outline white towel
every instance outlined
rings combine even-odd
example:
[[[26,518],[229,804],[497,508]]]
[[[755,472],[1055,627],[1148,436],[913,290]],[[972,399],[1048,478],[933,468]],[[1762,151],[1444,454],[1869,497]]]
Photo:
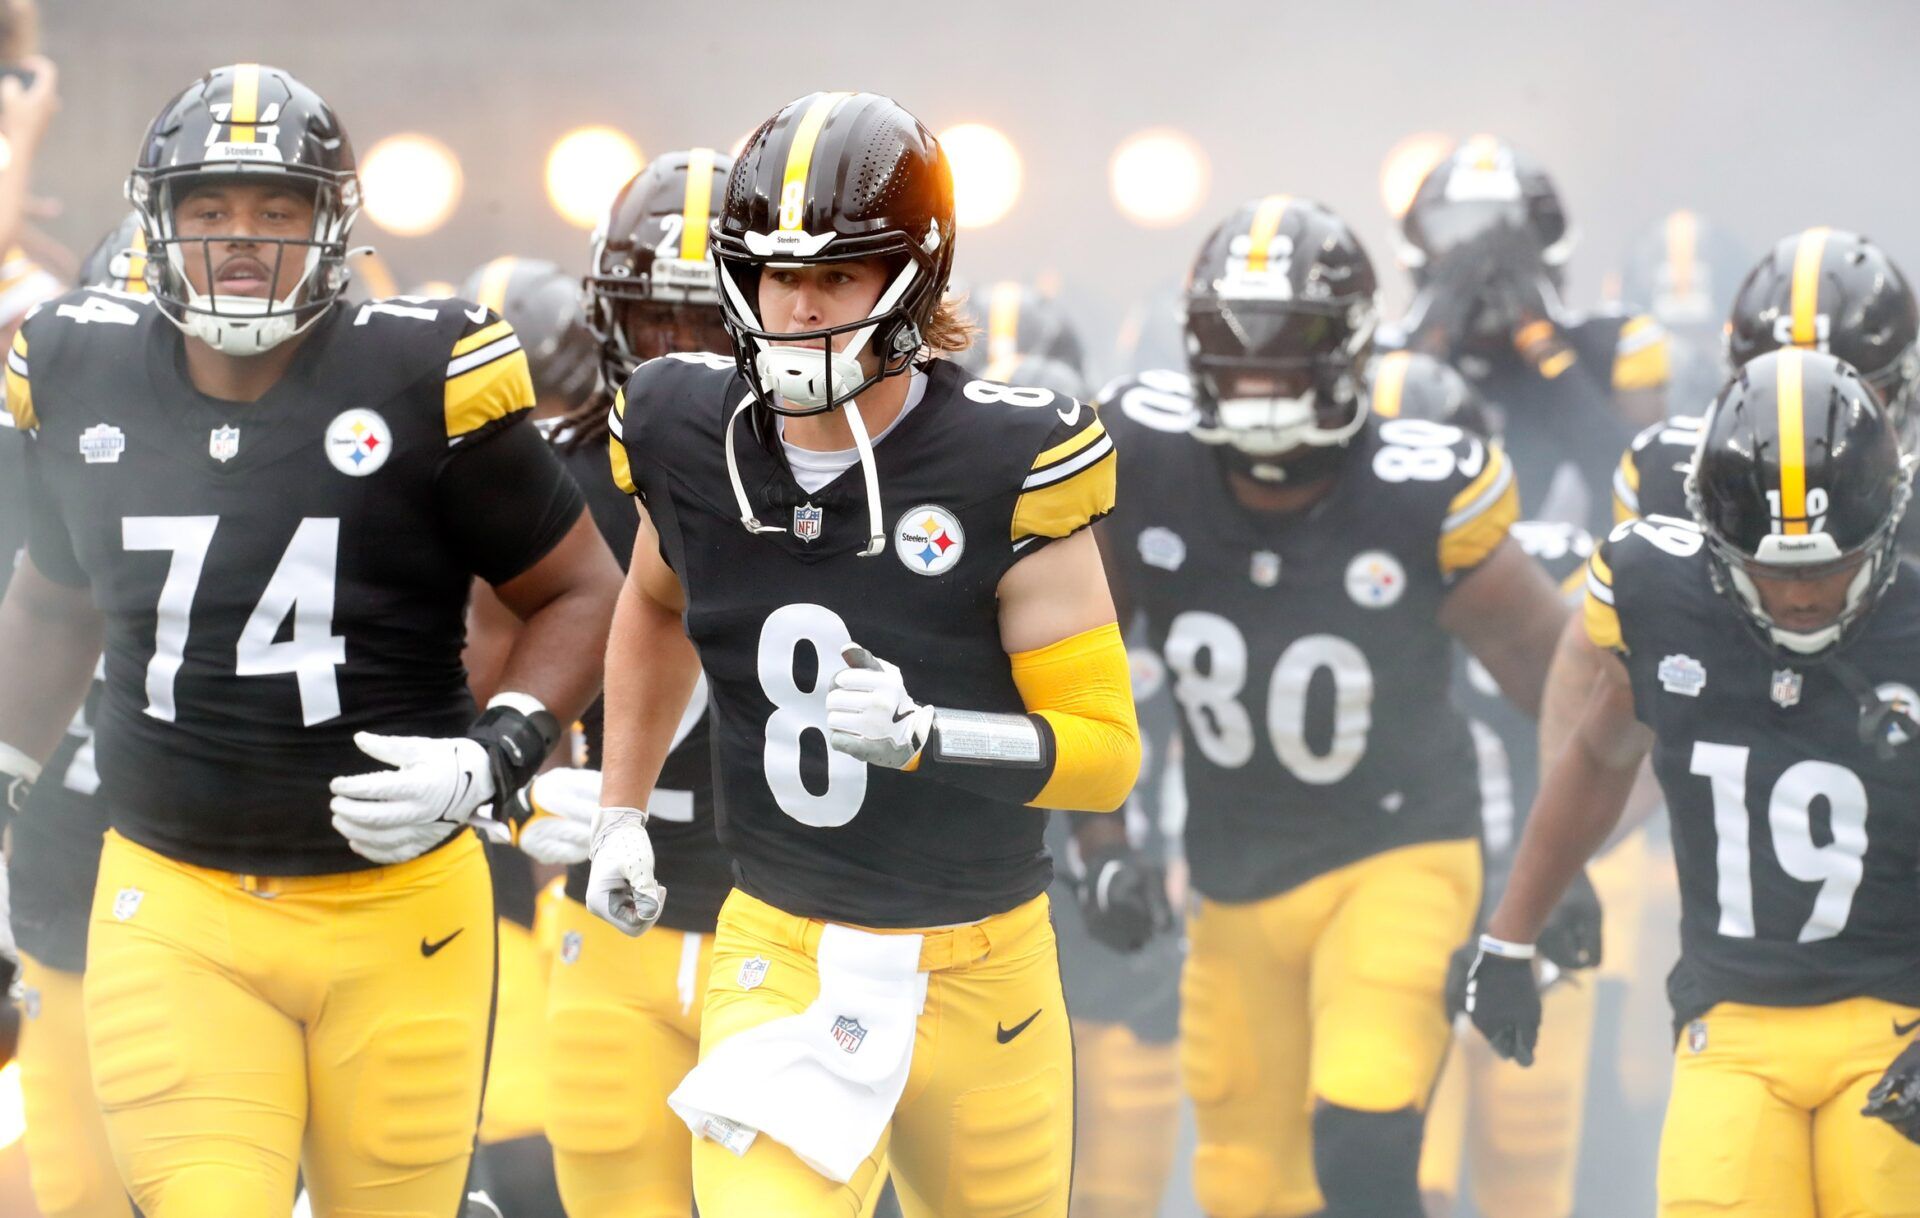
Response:
[[[718,1044],[669,1097],[669,1103],[697,1137],[708,1137],[743,1155],[761,1131],[789,1148],[813,1170],[845,1184],[874,1149],[894,1113],[910,1071],[917,1021],[925,1003],[928,975],[919,971],[920,935],[880,935],[829,924],[817,947],[821,994],[804,1012],[748,1029]]]

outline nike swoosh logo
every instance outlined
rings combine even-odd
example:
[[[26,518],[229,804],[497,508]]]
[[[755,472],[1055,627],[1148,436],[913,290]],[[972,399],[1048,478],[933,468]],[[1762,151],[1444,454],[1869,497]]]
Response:
[[[1063,409],[1058,409],[1056,413],[1063,423],[1068,426],[1073,426],[1079,420],[1082,403],[1077,399],[1070,399],[1072,408],[1070,413]]]
[[[999,1044],[1007,1044],[1022,1033],[1042,1013],[1041,1009],[1036,1011],[1010,1029],[996,1023],[996,1037]]]
[[[465,929],[461,928],[439,941],[430,943],[427,939],[423,937],[420,944],[420,952],[423,957],[432,957],[459,936]]]
[[[464,311],[468,319],[477,325],[486,321],[488,311],[485,305],[478,305]]]
[[[1892,1025],[1895,1036],[1905,1036],[1920,1028],[1920,1017],[1904,1025],[1895,1020]]]
[[[911,718],[915,712],[911,709],[897,714],[892,718],[892,722],[896,724]]]

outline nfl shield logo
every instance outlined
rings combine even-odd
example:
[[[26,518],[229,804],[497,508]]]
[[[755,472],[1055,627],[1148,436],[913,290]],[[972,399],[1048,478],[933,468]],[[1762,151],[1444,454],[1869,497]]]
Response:
[[[1250,572],[1251,581],[1258,587],[1273,587],[1279,579],[1281,568],[1281,558],[1276,552],[1263,550],[1254,552],[1251,557]]]
[[[804,542],[812,542],[821,536],[824,510],[808,503],[796,507],[793,512],[793,532],[796,537]]]
[[[224,426],[212,430],[210,434],[209,451],[211,458],[224,463],[237,455],[240,435],[239,429],[231,426]]]
[[[1695,1054],[1701,1053],[1707,1048],[1708,1040],[1707,1026],[1705,1020],[1697,1019],[1689,1023],[1687,1030],[1687,1040],[1690,1051]]]
[[[1793,707],[1801,700],[1803,681],[1801,673],[1791,669],[1780,669],[1772,673],[1771,688],[1771,699],[1782,709]]]
[[[764,982],[770,963],[768,959],[756,956],[742,963],[737,980],[739,987],[744,990],[753,990]]]
[[[842,1016],[836,1018],[832,1031],[835,1042],[848,1054],[856,1053],[862,1044],[868,1030],[854,1018]]]
[[[569,931],[563,937],[559,958],[563,965],[573,965],[579,958],[583,944],[583,939],[581,933],[576,931]]]
[[[116,897],[112,910],[114,917],[118,920],[125,921],[133,917],[141,905],[144,895],[140,889],[127,887],[120,890]]]

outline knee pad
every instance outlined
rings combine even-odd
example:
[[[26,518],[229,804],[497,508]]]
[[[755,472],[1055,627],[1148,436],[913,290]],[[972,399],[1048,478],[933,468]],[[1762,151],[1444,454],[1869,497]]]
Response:
[[[467,1156],[473,1144],[480,1103],[480,1084],[484,1068],[485,1026],[474,1019],[440,1015],[396,1021],[378,1029],[367,1044],[355,1100],[353,1135],[358,1151],[379,1162],[400,1167],[428,1168]]]
[[[230,1165],[206,1168],[192,1168],[176,1172],[157,1188],[138,1198],[142,1213],[149,1218],[256,1218],[263,1215],[291,1212],[294,1199],[291,1193],[283,1194],[266,1182],[235,1171]]]
[[[1072,1081],[1063,1067],[1053,1067],[1018,1082],[967,1093],[957,1103],[952,1176],[964,1213],[982,1215],[1039,1213],[1049,1199],[1066,1197],[1072,1160]]]
[[[556,1148],[576,1155],[612,1154],[638,1148],[669,1120],[676,1120],[665,1103],[674,1083],[663,1079],[664,1088],[647,1085],[647,1060],[656,1056],[661,1037],[641,1016],[622,1006],[607,1004],[558,1007],[550,1012],[547,1025],[550,1046],[547,1133]]]
[[[183,1083],[189,1054],[180,1039],[188,1033],[175,1018],[184,1004],[173,1001],[174,978],[147,957],[135,957],[124,967],[95,968],[86,980],[84,1007],[90,1045],[93,1082],[102,1107],[108,1111],[150,1100]]]
[[[1201,1145],[1196,1148],[1193,1164],[1193,1178],[1195,1194],[1202,1210],[1212,1218],[1258,1218],[1269,1211],[1269,1203],[1279,1187],[1278,1173],[1269,1155],[1251,1146],[1232,1144]]]
[[[1423,1120],[1418,1110],[1404,1109],[1383,1113],[1365,1112],[1323,1103],[1317,1107],[1312,1121],[1314,1162],[1319,1185],[1326,1202],[1325,1218],[1422,1218],[1417,1178]]]

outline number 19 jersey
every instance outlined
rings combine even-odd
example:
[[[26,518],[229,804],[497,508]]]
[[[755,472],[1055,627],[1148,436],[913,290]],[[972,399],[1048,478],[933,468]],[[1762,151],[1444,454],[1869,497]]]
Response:
[[[1309,510],[1284,516],[1253,513],[1237,503],[1215,450],[1192,435],[1195,418],[1186,376],[1151,371],[1108,388],[1102,410],[1121,456],[1119,505],[1103,537],[1128,599],[1146,618],[1149,639],[1165,658],[1182,721],[1188,806],[1186,846],[1195,888],[1214,901],[1249,902],[1274,896],[1329,871],[1395,847],[1478,836],[1480,803],[1474,749],[1466,720],[1448,698],[1453,643],[1435,620],[1448,589],[1500,545],[1518,512],[1513,473],[1503,454],[1449,426],[1415,420],[1369,420],[1354,438],[1330,492]]]

